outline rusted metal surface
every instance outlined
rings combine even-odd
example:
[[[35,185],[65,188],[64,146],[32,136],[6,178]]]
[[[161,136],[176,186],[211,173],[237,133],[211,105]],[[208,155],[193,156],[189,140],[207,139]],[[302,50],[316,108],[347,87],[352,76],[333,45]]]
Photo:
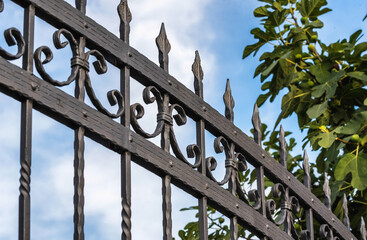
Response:
[[[36,109],[75,130],[74,149],[74,240],[84,240],[84,140],[86,136],[121,155],[121,239],[131,240],[131,160],[162,178],[163,239],[172,240],[172,217],[171,184],[176,185],[199,200],[199,225],[200,239],[208,239],[207,205],[211,205],[230,219],[231,240],[238,239],[238,223],[261,239],[294,239],[313,240],[319,237],[329,239],[358,239],[351,233],[346,195],[343,200],[343,214],[341,222],[331,211],[331,194],[327,175],[323,188],[325,193],[324,204],[311,193],[311,182],[308,155],[304,154],[303,169],[305,173],[303,183],[299,182],[287,169],[287,154],[284,130],[280,128],[280,164],[263,150],[261,144],[261,124],[259,110],[255,104],[252,121],[254,126],[254,141],[234,125],[234,101],[228,79],[223,99],[225,107],[224,117],[204,101],[203,74],[199,53],[195,52],[195,60],[192,66],[195,94],[169,75],[169,52],[171,48],[163,23],[157,40],[159,67],[129,46],[130,23],[132,16],[126,0],[121,0],[117,7],[117,13],[120,19],[120,39],[85,15],[87,0],[75,0],[75,8],[60,0],[12,0],[25,9],[23,34],[15,28],[5,30],[5,40],[9,46],[14,46],[18,49],[14,55],[0,47],[0,91],[22,102],[21,119],[19,222],[19,239],[30,240],[30,191],[32,120],[32,109]],[[70,47],[72,54],[69,79],[57,80],[46,72],[44,65],[52,61],[53,55],[49,47],[42,46],[33,51],[35,14],[58,29],[52,37],[56,49]],[[113,114],[103,106],[95,94],[89,74],[91,55],[97,59],[92,65],[98,74],[106,74],[108,61],[120,69],[120,90],[111,90],[106,94],[110,104],[119,106],[117,112]],[[153,133],[147,133],[138,122],[144,115],[144,108],[140,103],[130,104],[130,76],[144,85],[143,99],[146,104],[157,104],[157,124]],[[186,124],[188,116],[196,122],[196,143],[186,147],[187,159],[181,151],[175,133],[174,120],[178,127]],[[214,150],[218,153],[225,153],[225,176],[219,182],[212,174],[219,162],[213,157],[205,157],[205,129],[215,135]],[[247,170],[249,162],[256,168],[257,188],[246,193],[242,188],[238,173]],[[295,216],[302,207],[305,212],[306,229],[299,233],[294,229]],[[276,206],[276,199],[265,199],[265,176],[274,183],[272,196],[280,199],[280,206]],[[75,96],[70,96],[57,87],[68,85],[75,81]],[[19,68],[9,61],[23,57],[23,68]],[[161,148],[146,139],[161,136]],[[360,230],[362,239],[366,239],[366,228],[362,217]],[[314,217],[321,225],[318,233],[314,230]],[[94,108],[84,103],[86,93]],[[42,78],[33,75],[33,58],[37,72]],[[0,0],[0,12],[7,8]],[[111,118],[121,118],[119,124]],[[221,187],[228,182],[228,189]],[[68,40],[62,43],[61,36]],[[193,164],[187,158],[194,158]],[[280,214],[276,219],[275,212]]]

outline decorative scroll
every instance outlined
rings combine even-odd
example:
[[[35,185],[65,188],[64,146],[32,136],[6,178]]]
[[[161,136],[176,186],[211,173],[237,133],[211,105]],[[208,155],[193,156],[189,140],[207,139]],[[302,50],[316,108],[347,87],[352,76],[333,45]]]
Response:
[[[328,240],[340,240],[340,238],[336,236],[334,236],[334,233],[332,229],[329,225],[325,224],[324,224],[320,226],[320,237]]]
[[[55,32],[53,36],[53,41],[56,48],[59,49],[65,48],[69,44],[72,52],[71,67],[71,73],[66,81],[61,81],[53,79],[45,70],[43,65],[49,63],[53,58],[53,54],[50,48],[46,46],[42,46],[37,49],[34,54],[35,65],[38,72],[44,80],[56,86],[63,86],[68,85],[77,79],[80,70],[85,70],[85,85],[86,91],[91,101],[98,111],[112,118],[117,118],[121,116],[124,110],[124,100],[122,94],[117,90],[112,90],[107,93],[107,97],[111,106],[118,104],[118,109],[117,113],[110,113],[101,103],[97,98],[93,90],[89,74],[89,57],[93,56],[97,59],[93,63],[94,68],[98,74],[103,74],[107,72],[107,65],[104,57],[98,50],[91,50],[85,54],[81,54],[77,41],[72,34],[72,33],[65,29],[60,29]],[[61,43],[61,35],[65,37],[67,41]],[[45,58],[42,62],[42,54],[46,55]]]
[[[226,156],[225,163],[226,172],[224,177],[219,183],[211,173],[216,169],[217,163],[216,159],[213,157],[209,157],[206,159],[207,171],[207,176],[212,180],[218,184],[223,185],[229,183],[230,187],[230,191],[232,191],[238,195],[240,199],[247,203],[249,203],[242,189],[238,174],[238,170],[242,172],[247,170],[247,164],[246,159],[244,155],[235,151],[235,143],[229,143],[224,137],[220,136],[214,139],[214,148],[217,153],[221,153],[224,151]],[[226,118],[232,122],[233,122],[234,118],[234,114],[233,110],[234,106],[234,101],[231,92],[229,81],[229,79],[227,79],[226,89],[223,98],[226,109]]]
[[[272,190],[274,198],[281,198],[281,212],[280,218],[277,222],[273,219],[273,215],[276,209],[276,205],[275,201],[271,199],[266,201],[266,210],[268,219],[275,223],[277,226],[283,225],[284,231],[295,239],[299,239],[296,231],[294,225],[293,214],[297,214],[300,210],[300,206],[299,201],[296,197],[290,196],[288,187],[284,187],[282,184],[278,183],[273,186]],[[281,126],[279,135],[280,151],[280,162],[286,169],[287,165],[287,156],[285,136],[283,127]]]
[[[2,57],[7,60],[15,60],[20,58],[24,54],[25,50],[25,41],[21,33],[18,29],[14,28],[9,28],[4,31],[4,35],[6,42],[9,47],[17,45],[18,50],[16,54],[12,54],[6,51],[0,46],[0,57]],[[4,9],[4,4],[3,0],[0,0],[0,14]]]
[[[186,114],[184,110],[180,105],[176,104],[172,104],[168,106],[164,106],[163,96],[158,89],[152,86],[144,88],[143,95],[143,99],[146,104],[150,104],[156,102],[158,111],[157,118],[157,124],[155,129],[153,133],[148,133],[142,128],[138,122],[138,119],[141,119],[145,114],[144,108],[141,104],[137,103],[132,105],[130,109],[131,113],[131,123],[134,130],[140,135],[146,138],[153,138],[159,135],[162,131],[165,125],[169,127],[169,139],[172,150],[176,157],[186,163],[190,165],[191,167],[196,168],[201,164],[201,150],[196,144],[190,145],[186,148],[188,158],[195,158],[195,163],[191,164],[184,156],[180,149],[174,132],[173,125],[173,119],[179,127],[187,123],[187,119]],[[173,114],[174,109],[178,114]]]
[[[6,59],[7,60],[13,60],[18,59],[24,54],[25,50],[25,41],[22,35],[18,29],[14,28],[10,28],[4,31],[4,36],[8,46],[12,46],[17,45],[18,50],[16,54],[15,55],[10,53],[6,51],[2,48],[0,46],[0,57],[2,57]],[[0,11],[2,6],[3,8],[3,4],[1,1],[0,4]]]

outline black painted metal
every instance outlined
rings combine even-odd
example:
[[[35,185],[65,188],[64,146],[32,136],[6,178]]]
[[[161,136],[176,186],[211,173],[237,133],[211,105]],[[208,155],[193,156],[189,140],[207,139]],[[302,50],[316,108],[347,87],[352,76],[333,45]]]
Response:
[[[315,217],[321,224],[319,234],[322,239],[357,239],[351,234],[346,195],[343,201],[343,223],[332,213],[328,178],[325,174],[324,204],[311,193],[310,177],[307,153],[304,154],[304,180],[303,185],[287,171],[287,156],[284,129],[280,129],[280,165],[261,148],[261,122],[256,104],[252,120],[254,125],[254,141],[233,125],[234,113],[234,102],[228,80],[223,98],[226,107],[225,118],[203,100],[203,73],[198,52],[196,52],[193,67],[195,95],[168,74],[168,54],[171,49],[163,23],[157,40],[160,68],[129,46],[131,14],[126,0],[121,0],[117,8],[120,19],[120,38],[116,37],[101,26],[85,15],[87,0],[76,0],[75,8],[60,0],[12,0],[25,9],[23,34],[15,28],[5,29],[5,38],[8,45],[18,47],[15,55],[0,48],[0,91],[22,102],[21,120],[19,222],[19,240],[30,240],[30,181],[31,163],[32,109],[36,109],[75,130],[74,149],[74,240],[84,240],[84,136],[88,137],[121,155],[122,240],[131,240],[131,160],[162,177],[163,215],[163,239],[172,239],[171,184],[175,185],[197,198],[199,203],[199,225],[200,239],[208,240],[207,203],[230,218],[231,239],[238,239],[238,223],[262,239],[296,239],[311,240],[316,239],[313,221]],[[52,60],[52,51],[46,46],[40,46],[33,54],[35,14],[58,29],[52,38],[57,49],[70,45],[73,56],[71,60],[71,72],[68,80],[58,81],[48,75],[43,66]],[[112,113],[102,106],[94,93],[89,75],[89,58],[91,54],[97,59],[93,65],[98,74],[107,72],[106,59],[120,69],[120,90],[111,90],[106,94],[111,105],[118,105],[118,113]],[[138,120],[144,116],[144,107],[139,104],[130,104],[130,75],[145,86],[143,97],[145,104],[157,103],[157,125],[154,133],[148,133],[141,128]],[[174,133],[173,120],[180,126],[185,124],[187,115],[196,121],[196,143],[186,147],[188,158],[196,158],[192,165],[182,153]],[[212,174],[218,163],[213,157],[205,157],[205,129],[215,135],[214,148],[217,153],[224,152],[226,173],[219,183]],[[256,167],[257,189],[246,194],[240,185],[238,172],[247,170],[247,161]],[[305,211],[307,228],[299,234],[294,227],[294,215],[302,207]],[[265,198],[264,176],[274,183],[273,196],[280,199],[280,208],[276,209],[276,201]],[[75,81],[75,98],[54,87],[68,85]],[[161,149],[146,140],[161,135]],[[23,57],[23,69],[8,62]],[[362,217],[360,230],[362,239],[366,240],[366,228]],[[86,92],[95,109],[87,106],[84,102]],[[33,75],[33,57],[36,68],[42,79]],[[4,2],[0,0],[0,13],[5,9]],[[274,220],[274,211],[280,212],[279,219]],[[110,119],[121,117],[120,124]],[[60,42],[61,34],[68,42]],[[220,186],[228,183],[228,191]],[[85,52],[86,47],[93,50]],[[135,131],[130,131],[130,124]]]

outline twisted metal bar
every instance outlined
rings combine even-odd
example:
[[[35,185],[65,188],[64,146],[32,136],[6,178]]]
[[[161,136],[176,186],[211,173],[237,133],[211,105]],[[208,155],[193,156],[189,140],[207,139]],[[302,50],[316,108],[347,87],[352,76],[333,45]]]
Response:
[[[21,133],[20,156],[20,163],[21,167],[20,172],[20,179],[19,212],[19,240],[30,240],[31,202],[30,193],[31,173],[32,129],[32,116],[33,100],[29,99],[25,99],[21,105]],[[23,69],[29,72],[33,73],[33,52],[34,32],[35,10],[34,5],[30,4],[24,8],[24,30],[23,30],[26,43],[22,61]]]
[[[125,152],[121,154],[121,200],[122,210],[121,214],[122,218],[121,226],[122,230],[121,239],[124,240],[132,240],[131,231],[132,224],[131,221],[131,152]],[[130,111],[126,111],[130,106],[130,70],[128,66],[125,66],[121,69],[120,76],[121,81],[120,86],[120,91],[124,94],[125,98],[124,113],[121,118],[121,123],[126,127],[130,128]],[[120,37],[125,43],[129,44],[130,23],[132,19],[132,16],[128,4],[127,0],[121,0],[119,6],[118,4],[117,10],[120,20]],[[126,136],[127,139],[130,136]]]

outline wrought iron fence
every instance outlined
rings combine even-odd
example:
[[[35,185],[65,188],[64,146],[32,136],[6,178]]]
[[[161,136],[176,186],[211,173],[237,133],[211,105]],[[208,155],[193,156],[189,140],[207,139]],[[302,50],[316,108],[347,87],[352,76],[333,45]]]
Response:
[[[74,240],[84,240],[84,137],[86,136],[121,155],[122,239],[131,239],[131,160],[162,177],[163,239],[172,239],[171,196],[171,184],[175,185],[198,199],[199,213],[200,239],[208,239],[207,204],[230,218],[231,239],[238,239],[238,224],[262,239],[318,239],[357,239],[350,231],[346,195],[343,200],[343,223],[331,211],[330,189],[326,175],[324,187],[325,198],[323,203],[311,193],[310,169],[306,152],[303,160],[304,182],[298,181],[287,169],[287,155],[284,129],[280,129],[280,163],[273,159],[261,146],[261,123],[258,110],[255,105],[252,121],[254,126],[254,141],[234,125],[234,102],[228,80],[223,98],[225,105],[225,118],[203,100],[203,72],[198,51],[192,66],[195,94],[168,73],[170,44],[163,23],[156,41],[159,52],[159,67],[129,45],[130,24],[132,17],[126,0],[121,1],[117,8],[120,19],[120,39],[85,15],[87,0],[76,0],[76,8],[61,0],[11,0],[25,9],[23,33],[14,27],[4,31],[6,44],[17,47],[17,54],[11,54],[0,47],[0,91],[21,102],[20,186],[19,207],[19,239],[25,240],[30,239],[30,202],[32,109],[35,109],[69,127],[75,131],[74,152]],[[34,50],[34,32],[36,16],[58,29],[52,37],[57,50],[69,46],[72,52],[70,77],[62,81],[56,80],[45,71],[44,65],[52,61],[53,53],[49,47],[41,46]],[[121,72],[120,90],[111,90],[106,94],[110,104],[119,106],[116,113],[109,112],[95,95],[89,73],[91,55],[96,59],[93,63],[94,70],[100,74],[107,73],[106,61],[119,68]],[[138,122],[144,115],[144,107],[138,103],[130,104],[130,77],[147,87],[143,90],[143,99],[146,104],[157,104],[157,124],[153,133],[146,132]],[[179,126],[186,124],[187,116],[196,122],[196,143],[186,147],[188,158],[195,158],[194,163],[190,162],[181,151],[174,132],[173,121]],[[205,130],[215,135],[214,151],[225,153],[225,177],[219,181],[212,174],[218,164],[216,159],[205,155]],[[256,168],[257,188],[245,193],[239,181],[239,172],[246,171],[248,162]],[[294,226],[294,215],[302,209],[306,212],[305,217],[307,228],[298,233]],[[275,199],[265,199],[264,176],[274,183],[272,194],[274,198],[278,198],[281,206],[277,206]],[[68,95],[59,88],[75,82],[75,96]],[[161,148],[146,140],[161,135]],[[366,228],[362,217],[361,222],[361,239],[366,240]],[[22,69],[10,62],[16,59],[22,59]],[[320,229],[314,229],[314,218],[321,224]],[[7,8],[4,2],[0,0],[0,12]],[[86,93],[93,106],[84,103]],[[33,64],[41,77],[33,75]],[[278,219],[273,218],[275,211],[279,212]],[[121,123],[116,122],[111,118],[121,118]],[[228,182],[228,189],[221,187]],[[68,40],[63,42],[61,36]]]

